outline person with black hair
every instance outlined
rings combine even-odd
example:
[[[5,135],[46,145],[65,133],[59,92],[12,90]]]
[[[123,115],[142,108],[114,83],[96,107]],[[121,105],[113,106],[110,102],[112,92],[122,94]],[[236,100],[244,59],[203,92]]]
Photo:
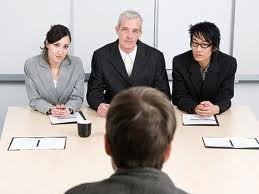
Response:
[[[119,93],[112,99],[107,115],[105,140],[105,149],[107,154],[111,156],[112,162],[115,172],[111,177],[102,181],[82,184],[68,190],[65,194],[155,194],[187,194],[175,186],[167,174],[161,171],[162,166],[169,158],[172,146],[172,142],[176,128],[176,119],[174,109],[167,95],[154,88],[141,86],[143,87],[134,87],[125,90]]]
[[[29,101],[29,105],[40,112],[47,114],[51,114],[58,117],[66,117],[80,108],[84,99],[84,81],[85,77],[82,62],[78,57],[68,55],[69,47],[71,41],[71,37],[69,29],[62,25],[53,25],[47,33],[42,50],[42,54],[33,57],[26,60],[24,68],[26,89],[27,91]]]
[[[222,113],[231,107],[231,99],[234,95],[234,84],[235,74],[237,67],[237,63],[235,58],[219,51],[220,37],[220,31],[215,24],[206,21],[192,25],[191,25],[189,30],[190,36],[190,42],[191,50],[174,57],[173,62],[173,70],[172,75],[173,79],[172,96],[172,102],[180,109],[189,113],[195,113],[204,116],[210,116]]]

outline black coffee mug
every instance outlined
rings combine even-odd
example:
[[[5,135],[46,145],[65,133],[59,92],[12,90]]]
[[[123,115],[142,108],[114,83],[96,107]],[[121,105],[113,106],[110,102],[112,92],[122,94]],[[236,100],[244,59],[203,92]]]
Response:
[[[91,133],[91,121],[89,120],[79,120],[81,121],[77,121],[78,133],[79,136],[82,137],[89,137]]]

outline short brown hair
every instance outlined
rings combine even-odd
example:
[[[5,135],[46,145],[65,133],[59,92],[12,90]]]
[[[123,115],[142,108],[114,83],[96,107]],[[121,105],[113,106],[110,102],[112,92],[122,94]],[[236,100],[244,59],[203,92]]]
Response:
[[[125,90],[114,97],[108,110],[106,125],[106,135],[111,151],[111,155],[115,164],[118,168],[152,167],[153,168],[161,169],[165,159],[165,153],[173,138],[176,127],[176,120],[173,106],[166,96],[161,92],[153,88],[145,87],[132,87],[132,88]]]

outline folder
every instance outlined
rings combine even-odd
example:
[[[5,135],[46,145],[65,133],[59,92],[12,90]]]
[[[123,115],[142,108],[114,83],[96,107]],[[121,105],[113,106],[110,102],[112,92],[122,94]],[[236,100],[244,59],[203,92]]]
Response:
[[[219,123],[216,115],[208,117],[209,116],[201,116],[197,114],[187,114],[183,113],[182,116],[182,122],[184,126],[219,126]]]
[[[31,150],[61,150],[65,149],[67,137],[12,137],[12,139],[8,148],[8,151]]]
[[[237,149],[259,149],[259,142],[257,138],[238,137],[229,137],[225,138],[219,137],[202,137],[203,142],[205,147],[208,148],[218,148]]]

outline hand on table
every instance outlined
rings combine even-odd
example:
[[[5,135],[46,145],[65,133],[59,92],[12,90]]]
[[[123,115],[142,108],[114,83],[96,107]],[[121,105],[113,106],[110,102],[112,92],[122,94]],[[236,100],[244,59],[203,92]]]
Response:
[[[196,113],[201,116],[212,116],[219,113],[220,110],[218,105],[215,105],[210,102],[210,101],[204,101],[202,102],[198,105],[196,106],[194,110],[195,112]]]
[[[103,118],[106,117],[108,110],[110,105],[105,103],[101,103],[98,107],[97,112],[98,116],[103,117]]]
[[[62,104],[60,105],[56,105],[55,107],[51,108],[51,114],[56,117],[68,117],[70,115],[70,111],[69,108]]]

